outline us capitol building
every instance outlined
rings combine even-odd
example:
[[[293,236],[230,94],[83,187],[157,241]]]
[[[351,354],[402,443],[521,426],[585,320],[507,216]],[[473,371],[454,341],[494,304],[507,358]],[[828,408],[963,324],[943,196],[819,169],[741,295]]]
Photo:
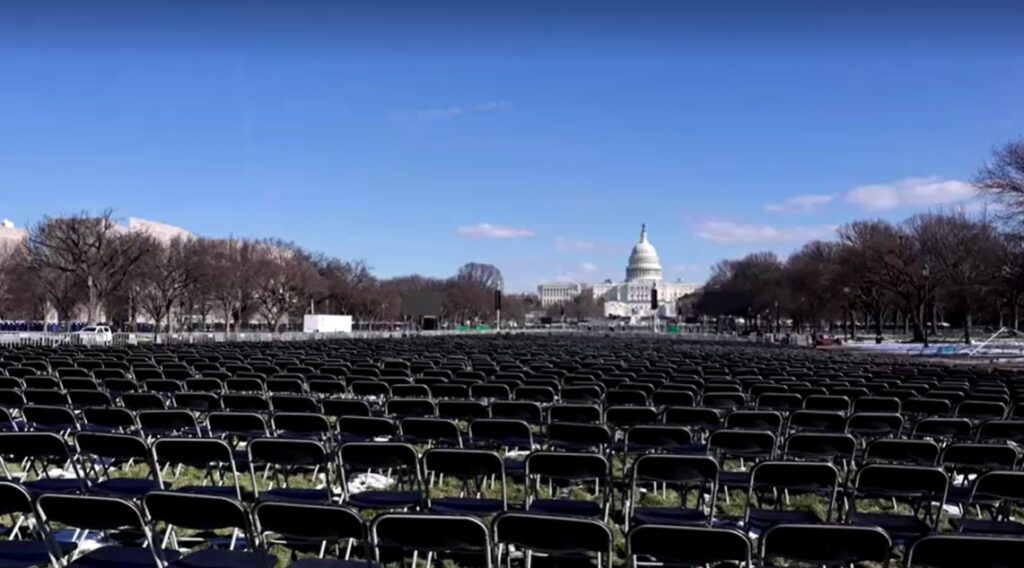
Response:
[[[609,282],[594,284],[572,283],[551,283],[538,285],[538,291],[543,307],[569,302],[581,294],[591,294],[595,300],[603,301],[605,316],[637,318],[651,315],[651,292],[656,288],[659,306],[658,313],[663,316],[674,316],[676,300],[697,290],[697,284],[682,282],[667,282],[663,280],[662,269],[656,249],[647,239],[646,227],[642,226],[639,242],[635,244],[629,257],[624,282],[615,283]]]

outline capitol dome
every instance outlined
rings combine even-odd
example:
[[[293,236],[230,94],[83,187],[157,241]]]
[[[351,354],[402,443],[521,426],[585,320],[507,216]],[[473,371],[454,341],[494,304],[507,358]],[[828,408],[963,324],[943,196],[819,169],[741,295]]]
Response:
[[[626,281],[645,280],[660,281],[662,277],[662,268],[655,248],[647,239],[646,227],[642,226],[640,241],[633,247],[626,270]]]

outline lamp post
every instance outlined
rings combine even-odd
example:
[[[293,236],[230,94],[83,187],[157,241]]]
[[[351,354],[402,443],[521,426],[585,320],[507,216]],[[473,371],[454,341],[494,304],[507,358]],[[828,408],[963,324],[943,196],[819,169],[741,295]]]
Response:
[[[929,348],[928,333],[928,326],[926,320],[928,312],[928,300],[930,269],[928,264],[925,264],[922,270],[923,281],[924,285],[923,293],[922,320],[921,322],[923,330],[924,340],[924,347]]]

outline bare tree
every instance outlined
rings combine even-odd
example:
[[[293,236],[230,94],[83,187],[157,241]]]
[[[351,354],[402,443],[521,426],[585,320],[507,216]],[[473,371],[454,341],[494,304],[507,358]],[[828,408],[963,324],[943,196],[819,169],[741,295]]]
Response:
[[[1024,228],[1024,137],[993,149],[990,161],[980,168],[975,177],[975,186],[986,194],[993,197],[1005,206],[1004,218],[1014,223],[1018,230]]]
[[[200,278],[200,271],[198,250],[199,246],[198,239],[177,237],[163,244],[154,242],[151,247],[151,253],[146,256],[139,267],[140,282],[136,301],[143,311],[153,320],[158,332],[166,317],[168,333],[174,332],[171,314],[174,306]]]
[[[118,227],[113,220],[111,211],[107,210],[97,217],[84,212],[72,217],[60,218],[47,218],[29,229],[27,245],[30,262],[39,270],[46,269],[73,275],[85,286],[85,302],[89,323],[96,323],[101,306],[123,283],[130,273],[149,251],[151,241],[146,235],[126,232]]]

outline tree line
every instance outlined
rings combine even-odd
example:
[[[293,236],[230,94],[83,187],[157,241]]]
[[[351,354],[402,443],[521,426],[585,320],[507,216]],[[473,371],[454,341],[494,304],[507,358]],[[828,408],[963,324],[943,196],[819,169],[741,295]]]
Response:
[[[144,231],[130,231],[118,224],[109,210],[98,214],[82,213],[65,217],[47,217],[28,229],[25,240],[0,250],[0,320],[41,321],[53,316],[63,325],[81,319],[89,323],[107,322],[120,329],[134,329],[144,321],[156,330],[179,331],[217,329],[236,332],[255,327],[276,331],[300,327],[304,313],[352,314],[357,322],[367,326],[403,321],[403,298],[428,291],[440,297],[438,317],[451,323],[492,319],[494,308],[494,290],[503,289],[501,270],[491,264],[467,263],[451,278],[435,278],[417,275],[380,279],[363,260],[345,260],[307,250],[290,242],[273,239],[182,237],[161,240]],[[503,317],[522,320],[531,306],[532,299],[518,295],[505,296]]]
[[[849,322],[851,331],[863,326],[879,336],[891,327],[909,332],[917,342],[946,322],[963,328],[964,340],[970,342],[973,325],[980,323],[1019,330],[1020,306],[1024,290],[1024,138],[994,150],[989,162],[978,171],[973,185],[993,202],[993,209],[970,213],[960,210],[923,213],[895,223],[882,220],[858,220],[839,227],[836,241],[811,241],[785,259],[772,252],[757,252],[717,263],[707,284],[687,308],[696,315],[741,317],[751,329],[777,332],[782,318],[791,320],[794,330],[816,332],[840,322]]]

